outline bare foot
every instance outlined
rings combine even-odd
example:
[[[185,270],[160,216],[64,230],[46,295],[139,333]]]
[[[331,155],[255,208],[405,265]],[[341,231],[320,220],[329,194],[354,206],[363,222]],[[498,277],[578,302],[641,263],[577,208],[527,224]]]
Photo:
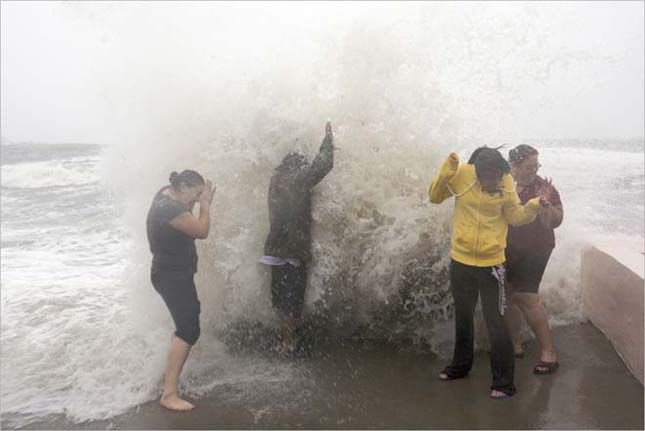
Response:
[[[492,390],[490,394],[490,397],[496,399],[503,399],[508,398],[511,396],[503,392],[495,390]]]
[[[544,362],[550,362],[548,363],[557,362],[557,356],[555,352],[549,351],[542,351],[541,353],[540,360]]]
[[[440,372],[439,375],[439,379],[443,381],[447,381],[450,380],[449,376],[445,373],[444,372]]]
[[[160,400],[160,405],[170,410],[177,411],[189,411],[195,408],[194,405],[178,397],[177,394],[172,394],[168,395],[163,395]]]

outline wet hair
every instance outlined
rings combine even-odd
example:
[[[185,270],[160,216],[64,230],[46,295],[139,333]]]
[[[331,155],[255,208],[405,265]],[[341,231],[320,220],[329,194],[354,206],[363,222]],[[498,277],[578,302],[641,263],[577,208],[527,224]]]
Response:
[[[483,149],[488,148],[485,146],[481,146],[483,147],[478,147],[478,148],[474,150],[469,159],[467,162],[469,164],[474,164],[474,162],[477,157],[481,152]]]
[[[197,172],[192,170],[185,170],[180,173],[173,171],[170,175],[169,180],[171,185],[174,190],[178,190],[182,184],[191,187],[205,184],[204,178]]]
[[[534,155],[538,155],[539,153],[535,148],[529,145],[521,144],[514,148],[509,151],[509,162],[513,165],[517,165],[527,158]]]
[[[510,167],[508,163],[497,148],[491,148],[484,146],[476,149],[471,155],[468,161],[468,164],[473,164],[478,175],[483,172],[490,171],[496,171],[503,175],[510,173]]]
[[[297,152],[293,152],[288,154],[283,159],[276,169],[277,171],[284,172],[288,172],[297,169],[301,168],[303,166],[308,164],[306,157],[302,154]]]

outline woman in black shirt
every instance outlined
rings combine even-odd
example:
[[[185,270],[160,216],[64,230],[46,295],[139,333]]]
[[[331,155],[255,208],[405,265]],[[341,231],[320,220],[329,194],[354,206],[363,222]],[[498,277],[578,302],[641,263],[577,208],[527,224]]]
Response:
[[[191,348],[196,342],[200,334],[199,316],[200,306],[193,278],[197,268],[197,256],[194,238],[204,239],[208,236],[210,225],[210,206],[215,188],[198,173],[191,170],[186,170],[179,174],[173,172],[170,176],[170,186],[165,186],[155,195],[147,217],[147,235],[153,257],[151,268],[151,281],[156,291],[160,294],[167,306],[175,324],[176,330],[169,347],[163,394],[159,403],[168,409],[185,411],[193,409],[194,405],[180,398],[177,389],[178,379]],[[200,205],[199,217],[194,217],[191,212],[198,201]]]

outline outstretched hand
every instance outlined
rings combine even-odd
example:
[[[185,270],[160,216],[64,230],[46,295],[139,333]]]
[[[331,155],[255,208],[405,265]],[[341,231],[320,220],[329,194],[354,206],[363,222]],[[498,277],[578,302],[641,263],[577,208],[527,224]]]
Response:
[[[540,198],[540,202],[544,207],[552,205],[549,199],[551,193],[552,179],[547,177],[544,184],[540,188],[537,193]]]
[[[333,135],[331,123],[332,122],[328,121],[325,126],[325,137],[323,141],[323,144],[333,145]]]
[[[540,196],[539,197],[539,202],[542,207],[545,208],[552,206],[552,205],[547,196],[542,195]]]

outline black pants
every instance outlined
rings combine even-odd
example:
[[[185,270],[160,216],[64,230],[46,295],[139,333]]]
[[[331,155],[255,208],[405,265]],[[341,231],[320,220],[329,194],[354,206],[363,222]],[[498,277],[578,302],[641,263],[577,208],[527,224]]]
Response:
[[[492,382],[491,389],[503,392],[512,395],[515,391],[513,380],[514,376],[514,354],[513,345],[507,330],[503,316],[505,306],[503,272],[498,270],[497,274],[501,281],[492,274],[496,267],[478,267],[465,265],[451,259],[450,270],[451,288],[455,304],[455,348],[452,363],[444,371],[451,377],[462,377],[468,374],[472,367],[474,355],[474,311],[480,294],[483,312],[491,344],[490,361],[492,376]]]
[[[194,282],[194,274],[190,272],[158,271],[151,272],[151,281],[156,291],[160,294],[166,305],[176,326],[176,330],[175,335],[190,345],[194,345],[197,341],[200,335],[200,325],[199,318],[201,309]]]
[[[271,285],[272,301],[274,308],[284,317],[290,317],[300,319],[302,315],[307,278],[307,270],[305,262],[301,262],[298,267],[287,264],[272,267],[272,281]]]

